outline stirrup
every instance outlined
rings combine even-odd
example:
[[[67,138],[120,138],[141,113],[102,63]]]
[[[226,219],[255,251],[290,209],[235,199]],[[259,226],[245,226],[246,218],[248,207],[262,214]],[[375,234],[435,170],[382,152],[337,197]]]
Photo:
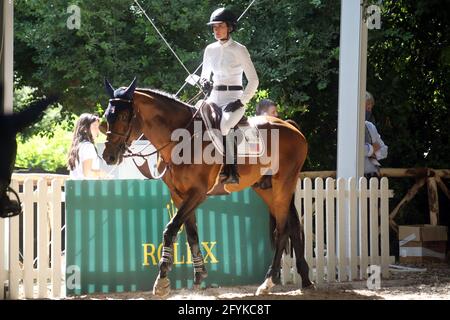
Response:
[[[14,195],[17,200],[12,200],[8,197],[5,198],[7,199],[3,199],[1,204],[0,205],[0,218],[8,218],[16,216],[22,213],[22,210],[19,196],[18,195],[15,191],[15,190],[9,187],[7,187],[7,193],[10,193]]]

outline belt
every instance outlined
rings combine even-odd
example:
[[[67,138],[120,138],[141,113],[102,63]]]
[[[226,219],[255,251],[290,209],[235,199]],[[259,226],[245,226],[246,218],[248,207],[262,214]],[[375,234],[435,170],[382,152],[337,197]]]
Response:
[[[219,91],[236,91],[243,90],[243,86],[237,85],[228,85],[230,86],[224,85],[216,85],[218,86],[214,86],[213,89]]]

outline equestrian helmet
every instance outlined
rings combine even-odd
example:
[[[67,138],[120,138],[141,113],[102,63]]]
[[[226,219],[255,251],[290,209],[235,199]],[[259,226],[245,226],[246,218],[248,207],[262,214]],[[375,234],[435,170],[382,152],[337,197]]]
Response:
[[[232,11],[226,8],[219,8],[214,11],[210,17],[210,21],[206,24],[210,26],[216,24],[224,22],[229,26],[231,26],[231,32],[235,31],[237,26],[237,19],[235,15],[234,15]]]

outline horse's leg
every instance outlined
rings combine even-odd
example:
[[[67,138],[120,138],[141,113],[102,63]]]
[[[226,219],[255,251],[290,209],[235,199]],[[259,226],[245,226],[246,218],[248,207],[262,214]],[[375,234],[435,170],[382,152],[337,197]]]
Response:
[[[288,237],[289,236],[287,226],[289,211],[289,202],[286,201],[285,196],[280,195],[279,199],[273,197],[274,195],[272,190],[270,189],[263,190],[255,187],[254,189],[268,205],[271,214],[275,219],[275,236],[274,234],[275,252],[274,257],[266,275],[266,279],[262,285],[258,289],[256,293],[258,295],[270,293],[269,292],[275,285],[280,283],[280,279],[281,259],[283,251],[286,246]]]
[[[295,209],[294,196],[291,201],[290,207],[290,211],[288,220],[289,236],[295,253],[296,259],[296,264],[297,270],[301,277],[302,281],[302,288],[309,288],[315,285],[310,281],[309,276],[309,267],[305,259],[304,252],[304,231],[299,218],[296,208]]]
[[[154,285],[153,292],[156,295],[163,297],[168,295],[170,291],[170,282],[167,276],[172,267],[173,261],[173,244],[176,240],[177,234],[181,226],[189,217],[191,215],[195,214],[195,209],[205,198],[206,193],[196,189],[191,189],[186,195],[182,203],[177,212],[170,222],[167,225],[163,233],[163,245],[159,267],[159,273]]]
[[[194,269],[194,284],[193,288],[196,289],[200,288],[201,281],[205,279],[208,275],[207,269],[204,264],[204,259],[200,249],[197,229],[196,220],[195,214],[191,214],[185,223],[186,232],[191,252],[193,265]]]
[[[205,266],[204,265],[203,257],[200,249],[197,228],[196,222],[195,211],[193,214],[189,214],[187,219],[184,224],[193,262],[194,272],[194,290],[200,285],[202,280],[206,278],[208,274]],[[173,185],[172,178],[169,171],[164,177],[163,179],[169,188],[171,195],[171,197],[174,202],[177,209],[181,207],[183,200],[180,194],[176,191],[176,187]]]

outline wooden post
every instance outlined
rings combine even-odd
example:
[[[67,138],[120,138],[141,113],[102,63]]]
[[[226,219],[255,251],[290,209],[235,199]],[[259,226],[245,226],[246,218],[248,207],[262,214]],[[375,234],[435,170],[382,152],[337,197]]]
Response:
[[[390,214],[390,219],[393,220],[402,206],[413,198],[420,188],[424,185],[426,181],[425,178],[421,178],[423,179],[418,180],[411,188],[404,197],[397,205],[394,209]]]
[[[435,176],[436,183],[437,183],[441,190],[446,196],[450,201],[450,192],[443,181],[437,176]]]
[[[436,181],[434,177],[429,177],[427,178],[428,198],[429,205],[430,219],[430,224],[433,225],[438,225],[439,221],[439,209],[438,194]]]

